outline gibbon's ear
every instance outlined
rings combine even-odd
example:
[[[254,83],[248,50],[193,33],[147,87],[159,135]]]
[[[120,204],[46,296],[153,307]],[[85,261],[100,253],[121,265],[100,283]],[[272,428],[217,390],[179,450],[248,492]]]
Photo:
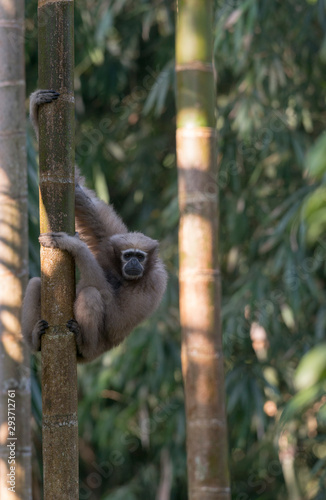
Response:
[[[132,233],[118,234],[111,236],[110,241],[115,251],[119,251],[120,252],[127,249],[132,248],[138,249],[143,251],[147,253],[151,253],[158,248],[159,242],[150,238],[141,233],[136,232]]]
[[[152,253],[156,250],[158,250],[159,246],[159,242],[156,240],[150,239],[150,244],[147,250],[146,249],[147,253]]]

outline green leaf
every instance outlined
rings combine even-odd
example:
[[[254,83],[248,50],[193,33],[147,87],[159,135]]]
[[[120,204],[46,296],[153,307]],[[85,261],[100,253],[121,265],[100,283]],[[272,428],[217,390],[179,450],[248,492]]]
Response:
[[[319,381],[326,380],[326,343],[317,346],[312,349],[304,356],[299,365],[296,372],[295,377],[295,384],[298,389],[307,389],[311,387]]]
[[[299,416],[304,410],[312,405],[317,400],[323,395],[325,394],[326,384],[325,382],[318,384],[313,386],[302,390],[296,394],[286,406],[281,416],[280,423],[281,426],[285,425],[288,421],[294,418]]]
[[[320,235],[325,231],[326,227],[326,186],[322,186],[316,189],[314,193],[309,196],[304,204],[302,211],[303,216],[307,224],[307,239],[309,242],[313,242],[317,240]]]
[[[306,158],[306,162],[305,162],[308,173],[310,177],[314,177],[320,180],[326,172],[326,132],[322,133],[309,151]]]

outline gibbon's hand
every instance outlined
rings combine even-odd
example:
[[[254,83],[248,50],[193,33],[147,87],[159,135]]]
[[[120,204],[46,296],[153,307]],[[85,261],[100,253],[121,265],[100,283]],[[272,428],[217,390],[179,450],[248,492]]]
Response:
[[[65,247],[66,240],[69,239],[73,238],[75,240],[80,241],[78,233],[76,232],[74,236],[68,235],[67,233],[63,232],[49,232],[47,233],[42,233],[38,238],[41,245],[48,248],[63,248],[64,245]]]

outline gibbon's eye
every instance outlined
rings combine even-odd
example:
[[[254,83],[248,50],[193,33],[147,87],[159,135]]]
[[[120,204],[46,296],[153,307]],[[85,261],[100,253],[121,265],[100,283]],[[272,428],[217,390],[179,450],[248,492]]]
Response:
[[[135,255],[139,262],[143,262],[145,258],[144,254],[140,253],[137,252],[136,255]]]
[[[123,256],[125,260],[128,260],[132,258],[134,254],[131,252],[126,252],[128,253],[124,253]]]

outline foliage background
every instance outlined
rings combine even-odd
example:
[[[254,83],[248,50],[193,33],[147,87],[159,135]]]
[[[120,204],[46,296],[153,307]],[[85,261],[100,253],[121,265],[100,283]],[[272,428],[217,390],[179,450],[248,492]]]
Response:
[[[216,0],[214,25],[219,145],[219,174],[212,182],[212,189],[220,188],[220,253],[223,282],[223,322],[232,491],[232,500],[320,500],[325,498],[326,366],[325,234],[326,214],[326,140],[325,136],[326,0]],[[114,205],[132,231],[138,229],[161,241],[162,254],[170,276],[168,290],[159,311],[120,346],[94,363],[79,368],[80,471],[81,475],[80,499],[133,500],[137,498],[183,500],[187,498],[183,392],[180,359],[180,331],[178,321],[177,258],[177,183],[175,159],[174,46],[175,4],[170,0],[79,0],[75,10],[76,161],[99,196]],[[29,126],[28,141],[30,215],[30,275],[39,273],[37,159],[35,139]],[[26,0],[26,71],[28,95],[37,85],[37,0]],[[34,499],[41,498],[40,433],[40,392],[37,361],[33,359],[34,449]]]

